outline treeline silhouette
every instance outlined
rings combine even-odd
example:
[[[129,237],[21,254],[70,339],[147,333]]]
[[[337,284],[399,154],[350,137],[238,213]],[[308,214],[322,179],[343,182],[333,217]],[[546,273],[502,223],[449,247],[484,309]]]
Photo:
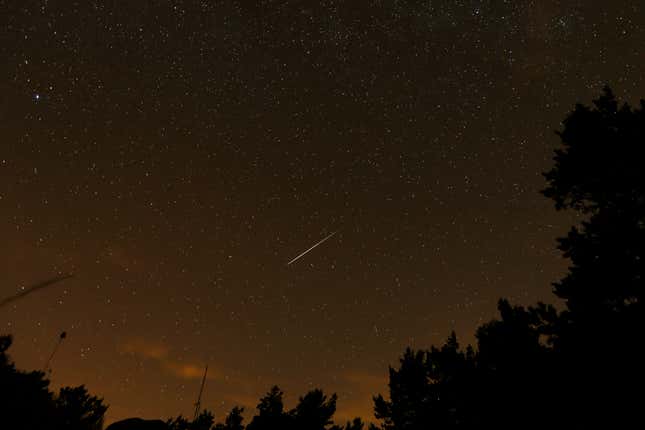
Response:
[[[384,430],[476,428],[643,428],[645,344],[645,316],[643,299],[645,285],[645,100],[635,110],[626,104],[619,106],[611,90],[606,88],[593,107],[578,105],[563,122],[564,129],[558,133],[563,146],[555,152],[555,166],[545,174],[548,185],[542,194],[554,200],[557,210],[574,210],[582,221],[559,240],[559,248],[571,263],[566,277],[552,286],[554,294],[564,301],[564,311],[542,303],[526,308],[501,300],[498,306],[500,318],[479,327],[476,334],[477,346],[460,350],[454,332],[443,346],[425,351],[406,351],[398,369],[390,369],[389,398],[375,397],[375,415]]]
[[[12,342],[11,336],[0,336],[0,429],[10,429],[101,430],[103,426],[104,417],[107,407],[100,398],[90,395],[84,386],[61,388],[58,393],[53,393],[49,388],[49,382],[45,377],[44,372],[38,371],[26,372],[18,370],[8,356],[7,351]]]
[[[645,316],[643,300],[645,280],[645,100],[636,108],[618,102],[608,87],[590,108],[579,104],[567,117],[559,134],[562,145],[555,153],[553,169],[546,173],[547,187],[542,193],[553,200],[557,210],[576,211],[580,224],[573,226],[565,237],[559,239],[559,248],[571,264],[563,279],[553,284],[553,293],[564,302],[562,311],[542,302],[528,307],[516,306],[503,299],[498,303],[499,317],[477,328],[475,346],[460,347],[454,331],[442,346],[423,350],[406,349],[397,368],[389,368],[388,394],[374,396],[374,424],[369,424],[369,430],[411,430],[493,428],[643,428],[645,397]],[[43,372],[19,372],[6,354],[12,338],[3,336],[0,340],[0,421],[6,429],[101,429],[106,406],[82,387],[60,389],[60,393],[51,393]],[[190,430],[363,430],[367,426],[358,418],[341,426],[333,422],[337,397],[315,389],[303,395],[292,410],[285,410],[282,391],[274,386],[259,402],[255,416],[245,426],[241,408],[233,408],[221,423],[215,423],[214,414],[205,410],[193,421],[180,416],[166,421],[127,420],[108,426],[109,430],[147,429]]]

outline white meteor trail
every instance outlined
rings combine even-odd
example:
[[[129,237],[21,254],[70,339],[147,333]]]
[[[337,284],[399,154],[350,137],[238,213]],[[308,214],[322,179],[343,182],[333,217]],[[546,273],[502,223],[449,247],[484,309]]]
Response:
[[[287,266],[290,265],[305,255],[318,246],[326,241],[333,236],[338,232],[338,230],[333,232],[312,246],[311,247],[300,254],[287,263]]]

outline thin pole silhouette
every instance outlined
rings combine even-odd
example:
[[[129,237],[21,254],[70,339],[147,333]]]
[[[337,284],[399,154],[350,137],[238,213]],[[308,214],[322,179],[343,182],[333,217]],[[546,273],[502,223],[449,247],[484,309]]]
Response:
[[[72,274],[64,274],[35,284],[18,293],[8,297],[0,301],[0,308],[1,308],[32,293],[72,277],[75,276]]]
[[[197,400],[195,404],[195,409],[193,421],[194,421],[198,418],[201,406],[201,399],[204,387],[208,369],[208,365],[206,365],[205,370],[201,384],[200,389]]]
[[[64,339],[68,336],[64,330],[60,335],[56,344],[51,354],[45,363],[44,367],[43,368],[43,372],[47,373],[51,373],[51,368],[50,366],[51,362]]]

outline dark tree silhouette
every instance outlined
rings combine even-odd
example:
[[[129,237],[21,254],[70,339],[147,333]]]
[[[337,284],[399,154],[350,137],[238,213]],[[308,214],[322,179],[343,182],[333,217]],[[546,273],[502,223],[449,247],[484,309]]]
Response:
[[[7,353],[12,341],[11,336],[0,336],[0,419],[2,423],[1,428],[6,428],[14,430],[60,430],[102,430],[103,421],[107,406],[103,404],[103,400],[89,394],[84,386],[72,388],[66,387],[61,389],[56,397],[49,389],[49,383],[43,372],[25,372],[17,370]]]
[[[554,285],[554,293],[565,301],[566,308],[561,312],[543,302],[528,308],[513,306],[506,300],[499,301],[500,318],[483,325],[477,331],[477,349],[460,352],[454,333],[441,349],[433,348],[428,352],[406,350],[398,370],[390,369],[390,400],[375,397],[375,414],[384,430],[443,428],[545,428],[557,423],[564,428],[635,428],[643,425],[640,409],[644,403],[645,319],[643,300],[645,287],[645,101],[638,110],[625,105],[620,107],[607,87],[592,109],[579,104],[564,122],[564,129],[559,133],[564,147],[556,152],[554,168],[545,175],[549,185],[543,194],[555,200],[556,208],[576,210],[583,221],[559,241],[559,247],[572,264],[564,279]]]
[[[166,423],[167,427],[171,430],[188,430],[190,426],[191,422],[183,416],[179,415],[179,416],[172,418],[168,419]]]
[[[55,411],[53,395],[48,389],[49,383],[43,372],[23,372],[16,369],[7,352],[12,343],[12,336],[1,336],[0,341],[0,418],[3,423],[2,427],[14,429],[45,429],[50,427],[55,416]]]
[[[553,414],[543,411],[541,416],[533,416],[536,410],[552,406],[549,395],[552,362],[549,347],[540,342],[543,326],[542,314],[555,311],[545,305],[527,309],[511,306],[506,300],[500,300],[498,307],[501,319],[492,321],[480,327],[477,333],[477,352],[471,346],[461,351],[454,331],[441,348],[432,347],[429,351],[413,351],[408,349],[403,356],[398,370],[390,369],[390,400],[386,400],[380,395],[375,398],[375,417],[381,421],[380,428],[384,430],[412,430],[434,428],[446,429],[491,426],[498,428],[541,428]],[[527,416],[533,417],[530,421],[526,421]]]
[[[519,306],[512,306],[507,300],[500,300],[498,304],[500,319],[482,325],[477,331],[476,374],[474,378],[474,391],[479,398],[472,398],[470,402],[471,408],[471,424],[483,423],[487,425],[505,428],[543,428],[555,418],[553,396],[554,381],[552,349],[542,339],[545,332],[543,315],[550,315],[556,311],[552,307],[541,304],[536,308],[526,308]],[[526,417],[532,417],[527,423]]]
[[[171,430],[210,430],[214,425],[214,417],[213,413],[206,409],[201,411],[197,417],[192,422],[180,415],[174,418],[169,418],[166,422],[167,427]]]
[[[198,416],[194,419],[189,428],[191,430],[209,430],[213,427],[214,423],[214,416],[211,412],[207,410],[202,410]]]
[[[275,385],[260,401],[257,407],[258,413],[247,426],[247,430],[285,430],[290,424],[290,416],[284,411],[283,396],[283,392]]]
[[[413,351],[408,348],[400,360],[400,366],[399,371],[389,367],[389,381],[390,401],[385,400],[379,393],[374,399],[375,405],[374,409],[376,418],[383,421],[381,428],[385,430],[409,430],[419,428],[428,423],[426,416],[429,408],[430,387],[425,360],[425,353],[421,351]]]
[[[333,394],[328,398],[319,388],[310,391],[300,398],[297,406],[288,412],[284,411],[283,392],[275,385],[260,401],[257,407],[258,413],[245,429],[250,430],[330,430],[334,428],[332,419],[336,409],[337,395]]]
[[[334,393],[328,400],[321,390],[316,389],[308,392],[305,396],[299,398],[299,403],[290,413],[292,420],[292,427],[296,429],[305,430],[325,430],[333,423],[332,418],[336,409],[337,396]]]
[[[645,382],[642,364],[645,360],[643,337],[645,326],[645,181],[645,101],[641,100],[640,108],[633,109],[627,104],[619,105],[610,89],[606,87],[603,94],[591,108],[579,104],[564,122],[564,129],[559,133],[564,147],[556,152],[554,168],[545,174],[549,185],[543,193],[554,200],[557,208],[577,211],[583,220],[579,226],[573,227],[565,238],[559,239],[559,247],[571,262],[568,274],[554,286],[555,294],[566,301],[566,308],[553,331],[553,340],[561,367],[561,376],[566,385],[563,390],[568,390],[572,424],[582,424],[574,416],[583,417],[582,425],[626,425],[638,421],[638,406],[644,399],[642,387]],[[591,409],[595,411],[592,416],[586,412]]]
[[[564,121],[564,130],[558,133],[564,147],[556,151],[555,166],[545,174],[549,185],[543,193],[554,200],[557,209],[572,209],[587,217],[580,227],[573,227],[567,237],[560,240],[560,248],[573,264],[564,280],[555,284],[555,294],[566,300],[569,317],[578,320],[596,319],[599,314],[627,311],[631,308],[642,310],[645,264],[642,259],[645,246],[645,170],[642,165],[645,155],[645,101],[641,101],[641,109],[633,109],[626,103],[620,108],[610,88],[605,88],[603,95],[594,102],[594,108],[578,105]]]
[[[215,428],[217,430],[244,430],[242,412],[243,414],[244,409],[240,407],[234,407],[229,413],[226,418],[224,423],[218,423]]]
[[[107,410],[107,406],[103,404],[103,400],[89,394],[84,386],[80,386],[74,388],[66,387],[61,389],[55,400],[55,406],[58,413],[58,420],[66,430],[102,430],[104,415]]]
[[[331,427],[331,430],[364,430],[365,425],[361,418],[356,417],[358,418],[354,418],[351,422],[347,422],[345,426],[335,425]]]
[[[450,428],[461,422],[461,416],[468,410],[466,404],[470,395],[468,390],[469,378],[474,371],[473,352],[470,347],[464,352],[460,350],[454,331],[440,350],[434,347],[429,351],[413,351],[408,348],[401,359],[399,370],[390,368],[390,401],[386,400],[380,394],[374,398],[374,409],[375,417],[382,421],[381,430],[410,430],[425,429],[433,427]]]

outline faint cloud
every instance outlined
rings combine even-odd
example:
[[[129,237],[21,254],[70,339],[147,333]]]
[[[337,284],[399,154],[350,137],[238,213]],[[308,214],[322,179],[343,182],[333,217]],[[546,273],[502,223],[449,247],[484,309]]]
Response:
[[[166,360],[163,362],[164,368],[174,375],[179,377],[183,379],[201,379],[204,374],[204,366],[200,366],[196,364],[189,364]],[[212,369],[209,368],[209,371],[207,375],[207,379],[214,379],[217,377],[213,373]]]
[[[162,344],[153,342],[143,339],[130,339],[121,345],[122,352],[133,354],[143,358],[161,360],[167,357],[169,352],[169,348]]]
[[[160,368],[169,373],[181,379],[200,379],[203,377],[205,364],[176,359],[171,356],[169,347],[159,342],[155,342],[139,338],[134,339],[130,339],[122,344],[120,348],[122,352],[134,355],[139,358],[150,360],[157,362]],[[207,377],[210,380],[219,378],[219,372],[209,366]]]

